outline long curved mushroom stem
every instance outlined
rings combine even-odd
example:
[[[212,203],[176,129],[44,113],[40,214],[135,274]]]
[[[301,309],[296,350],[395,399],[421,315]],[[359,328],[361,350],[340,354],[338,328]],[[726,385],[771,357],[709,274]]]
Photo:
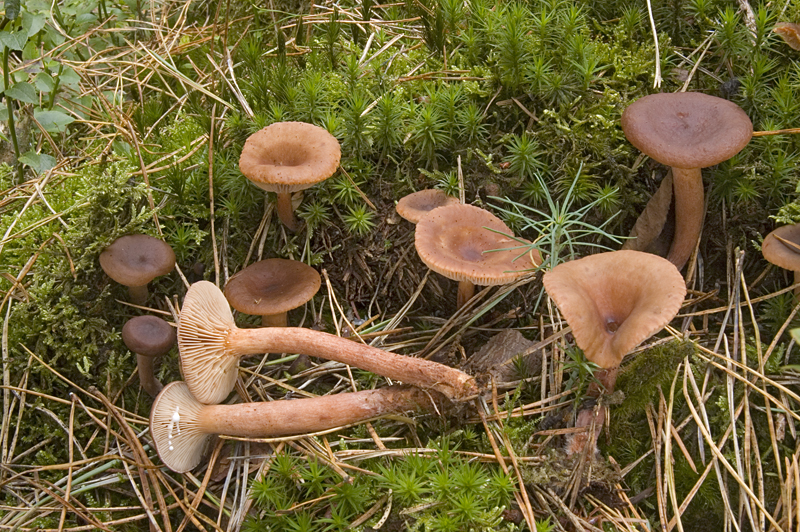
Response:
[[[459,309],[465,305],[474,295],[475,291],[475,284],[469,281],[460,281],[458,286],[457,301],[457,308]]]
[[[704,190],[700,168],[686,169],[672,167],[675,205],[675,231],[673,241],[667,259],[675,265],[679,270],[684,266],[694,250],[702,228],[704,212]]]
[[[295,216],[290,192],[277,192],[277,210],[278,216],[282,223],[292,232],[297,232],[301,227],[301,225]]]
[[[205,405],[197,401],[183,382],[174,382],[165,387],[154,403],[151,413],[150,425],[157,452],[166,465],[177,472],[189,471],[199,462],[209,436],[216,434],[243,437],[277,437],[323,431],[391,414],[437,410],[443,398],[436,393],[405,386],[393,386],[385,388],[303,399],[223,405]]]
[[[184,301],[178,328],[178,339],[182,371],[187,384],[196,398],[206,404],[221,403],[233,389],[238,373],[238,359],[244,356],[271,352],[303,354],[340,362],[409,384],[438,391],[453,401],[463,401],[476,394],[478,389],[474,379],[462,371],[428,360],[400,355],[319,331],[295,327],[243,329],[236,327],[227,301],[222,293],[213,283],[201,281],[191,286]]]

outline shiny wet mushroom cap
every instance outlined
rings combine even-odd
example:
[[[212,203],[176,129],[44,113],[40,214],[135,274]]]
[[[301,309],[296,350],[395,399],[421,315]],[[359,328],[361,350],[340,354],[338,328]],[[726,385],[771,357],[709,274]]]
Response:
[[[686,294],[684,280],[674,265],[661,257],[637,251],[623,250],[597,254],[560,264],[543,275],[543,284],[548,295],[553,299],[572,330],[576,342],[588,359],[603,368],[618,367],[624,356],[671,321],[679,310]]]
[[[294,231],[300,226],[294,217],[291,201],[291,193],[308,188],[332,176],[338,168],[341,156],[339,141],[323,128],[305,122],[278,122],[266,127],[248,137],[239,160],[240,171],[252,182],[264,190],[278,193],[278,213],[281,220],[287,227]]]
[[[135,304],[143,305],[148,297],[147,284],[155,278],[167,274],[173,270],[175,265],[175,254],[168,244],[156,238],[142,234],[135,234],[121,237],[116,240],[101,253],[99,257],[100,264],[105,273],[115,281],[129,288],[131,298]]]
[[[458,199],[447,195],[443,191],[436,189],[426,189],[405,196],[399,200],[396,206],[396,212],[403,218],[412,223],[417,224],[423,216],[427,215],[431,211],[436,208],[459,203]]]
[[[248,314],[262,316],[262,325],[286,326],[286,312],[303,305],[315,296],[321,285],[320,275],[315,269],[301,262],[285,259],[273,258],[254,263],[231,277],[225,287],[224,294],[231,306],[238,311]]]

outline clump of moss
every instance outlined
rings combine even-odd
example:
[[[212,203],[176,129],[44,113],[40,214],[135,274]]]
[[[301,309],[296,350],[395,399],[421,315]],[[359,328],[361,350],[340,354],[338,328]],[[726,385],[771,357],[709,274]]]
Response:
[[[677,367],[686,357],[691,357],[695,352],[694,343],[675,340],[670,342],[653,347],[633,358],[631,362],[622,368],[617,380],[616,389],[624,394],[625,399],[611,411],[612,423],[623,423],[629,420],[633,415],[643,412],[647,405],[657,400],[659,387],[663,390],[668,390],[674,378]]]

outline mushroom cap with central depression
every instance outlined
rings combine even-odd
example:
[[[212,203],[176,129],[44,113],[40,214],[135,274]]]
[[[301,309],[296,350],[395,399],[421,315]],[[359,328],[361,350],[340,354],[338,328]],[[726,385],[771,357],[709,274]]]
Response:
[[[542,276],[546,292],[553,300],[571,328],[577,344],[584,352],[588,359],[603,368],[613,368],[620,364],[624,356],[645,340],[660,330],[675,317],[687,293],[683,278],[673,263],[655,255],[631,250],[623,250],[597,254],[560,264]]]
[[[142,234],[134,234],[118,238],[100,254],[99,261],[103,270],[115,281],[125,286],[137,287],[146,285],[155,278],[167,274],[173,270],[175,265],[175,254],[169,245],[157,238]]]
[[[239,164],[240,170],[248,179],[261,188],[269,192],[290,193],[308,188],[334,174],[339,165],[341,154],[339,141],[323,128],[303,122],[278,122],[266,127],[248,137],[241,154]]]
[[[421,259],[431,269],[453,280],[484,286],[507,284],[534,270],[542,261],[537,251],[526,251],[526,242],[510,238],[512,231],[498,218],[489,212],[471,205],[453,204],[434,209],[416,224],[415,245]]]
[[[287,259],[273,258],[254,263],[231,277],[225,287],[224,294],[231,306],[240,312],[253,315],[271,315],[285,313],[306,303],[316,294],[321,285],[320,275],[316,270],[302,262]]]
[[[412,223],[417,224],[423,216],[427,215],[433,209],[448,205],[460,203],[457,198],[449,196],[441,190],[437,189],[426,189],[405,196],[399,200],[396,206],[397,213],[403,218]]]
[[[746,146],[752,136],[752,124],[746,113],[737,105],[724,99],[700,93],[685,92],[681,93],[659,93],[646,96],[635,101],[626,108],[621,117],[622,128],[629,141],[639,150],[662,164],[685,169],[709,167],[720,163],[734,156]]]

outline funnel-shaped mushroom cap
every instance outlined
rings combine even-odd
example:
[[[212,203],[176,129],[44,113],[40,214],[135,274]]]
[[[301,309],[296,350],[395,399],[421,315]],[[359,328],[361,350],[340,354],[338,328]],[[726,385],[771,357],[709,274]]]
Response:
[[[247,139],[240,157],[239,165],[242,173],[256,185],[269,192],[287,193],[308,188],[334,174],[339,165],[341,154],[338,140],[324,129],[304,122],[278,122],[264,128],[252,135]]]
[[[478,285],[489,286],[509,283],[534,269],[542,261],[537,251],[523,253],[519,241],[506,237],[513,233],[501,220],[489,212],[471,205],[456,204],[436,208],[416,224],[415,245],[421,259],[431,269],[453,280],[471,282]]]
[[[175,254],[168,244],[156,238],[142,234],[135,234],[121,237],[116,240],[100,254],[99,261],[102,268],[113,280],[123,285],[137,287],[146,285],[156,277],[167,274],[175,267]]]
[[[122,340],[130,350],[136,354],[151,357],[161,356],[167,353],[176,342],[176,331],[169,323],[162,319],[151,315],[141,315],[128,320],[122,328]]]
[[[796,271],[800,270],[800,224],[794,224],[780,227],[771,232],[764,240],[762,246],[762,254],[767,261],[784,269],[792,271]]]
[[[321,282],[318,272],[310,266],[298,261],[276,258],[259,261],[242,270],[230,278],[225,288],[224,294],[231,306],[241,312],[254,315],[268,315],[284,313],[308,302],[319,289]]]
[[[211,436],[199,429],[197,421],[203,405],[195,399],[184,382],[177,381],[169,384],[159,393],[152,406],[150,418],[150,430],[157,453],[164,464],[177,473],[188,472],[198,464],[204,455]]]
[[[234,387],[238,374],[238,358],[234,356],[226,356],[228,333],[235,324],[228,302],[223,294],[214,284],[207,281],[200,281],[192,285],[186,295],[180,314],[178,329],[178,342],[181,355],[181,372],[187,384],[198,401],[207,404],[217,404],[222,402]]]
[[[447,195],[443,191],[436,189],[429,189],[416,192],[408,195],[400,199],[396,207],[397,213],[403,218],[412,223],[417,224],[423,216],[424,216],[434,209],[443,206],[460,203],[458,199]]]
[[[543,283],[548,294],[555,302],[571,328],[576,341],[588,359],[603,368],[613,368],[620,364],[624,356],[642,342],[663,328],[678,312],[686,293],[684,280],[674,265],[661,257],[637,251],[624,250],[597,254],[560,264],[543,276]]]
[[[660,163],[680,168],[702,168],[718,164],[734,156],[748,143],[752,135],[752,124],[746,113],[734,103],[724,99],[700,93],[660,93],[646,96],[637,100],[626,108],[621,119],[622,128],[629,141],[641,151]]]

